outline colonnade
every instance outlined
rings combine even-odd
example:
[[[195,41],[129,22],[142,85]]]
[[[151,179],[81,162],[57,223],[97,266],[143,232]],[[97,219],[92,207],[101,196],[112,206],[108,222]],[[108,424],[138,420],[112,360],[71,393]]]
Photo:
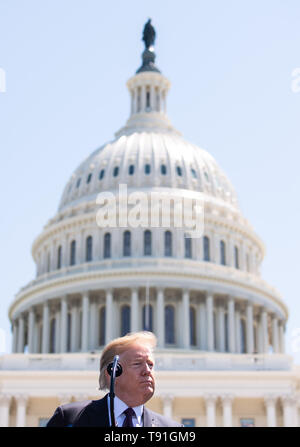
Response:
[[[237,353],[284,353],[284,331],[285,321],[272,311],[251,301],[231,296],[219,296],[209,291],[199,292],[185,288],[181,289],[173,289],[165,287],[152,288],[147,304],[145,287],[120,289],[109,288],[96,294],[86,291],[79,295],[66,295],[56,299],[48,300],[21,313],[13,321],[13,353],[23,353],[26,345],[29,353],[44,353],[85,352],[98,349],[114,338],[120,336],[124,327],[131,332],[148,329],[156,334],[158,341],[158,348],[196,349],[201,351]],[[143,308],[146,303],[151,314],[151,326],[145,327]],[[124,318],[122,310],[125,305],[128,311]]]
[[[271,395],[266,394],[260,397],[265,409],[265,421],[264,426],[271,427],[281,426],[290,427],[296,427],[300,425],[299,416],[300,401],[295,395],[291,394]],[[206,393],[198,398],[204,401],[205,409],[205,420],[204,424],[208,427],[217,427],[215,426],[232,427],[234,424],[233,419],[237,416],[235,411],[233,411],[233,405],[236,398],[232,393],[225,393],[218,394],[212,394]],[[14,400],[16,410],[15,415],[15,427],[24,427],[27,425],[26,418],[30,399],[30,395],[25,393],[9,394],[11,393],[0,393],[0,427],[6,427],[11,426],[11,409]],[[163,414],[169,418],[180,417],[184,418],[184,414],[180,415],[174,414],[173,407],[174,399],[177,397],[173,394],[161,394],[159,397],[162,402]],[[74,395],[62,394],[58,394],[59,405],[65,404],[72,401],[79,401],[88,400],[90,396],[83,394]],[[218,404],[221,408],[222,420],[217,418],[217,408]],[[197,426],[197,413],[193,418]],[[241,425],[242,416],[239,416],[238,424]],[[253,424],[258,425],[254,415],[253,420]],[[281,422],[279,425],[279,410],[281,414]]]

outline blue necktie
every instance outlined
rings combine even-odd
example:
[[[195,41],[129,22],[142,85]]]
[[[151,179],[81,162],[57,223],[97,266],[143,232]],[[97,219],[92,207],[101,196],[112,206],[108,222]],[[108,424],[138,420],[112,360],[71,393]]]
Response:
[[[131,427],[135,426],[133,424],[132,417],[136,415],[135,414],[134,410],[130,407],[123,412],[125,414],[125,418],[122,427]]]

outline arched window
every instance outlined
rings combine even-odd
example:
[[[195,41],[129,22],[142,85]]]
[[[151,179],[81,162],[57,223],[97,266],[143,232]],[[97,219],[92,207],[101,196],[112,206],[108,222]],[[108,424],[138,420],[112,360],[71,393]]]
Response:
[[[191,306],[190,309],[190,316],[189,314],[190,322],[190,345],[192,346],[196,346],[196,313],[195,308]]]
[[[145,169],[144,167],[145,171],[145,174],[150,174],[151,170],[151,165],[149,164],[145,164]]]
[[[123,234],[123,256],[130,256],[131,254],[131,235],[130,231],[125,231]]]
[[[203,241],[203,247],[204,257],[204,261],[210,261],[210,241],[208,237],[206,236],[204,236]]]
[[[61,268],[62,252],[62,248],[61,244],[58,248],[57,255],[57,269],[60,269]]]
[[[185,258],[192,258],[192,239],[187,235],[186,234],[184,238],[185,250]]]
[[[110,258],[111,256],[111,234],[109,233],[105,233],[104,238],[104,258]]]
[[[134,174],[134,170],[135,166],[134,165],[130,165],[128,171],[129,175],[133,175]]]
[[[86,183],[89,184],[91,180],[92,176],[92,173],[89,173],[87,178]]]
[[[197,178],[197,174],[195,170],[196,169],[191,168],[191,171],[193,178]]]
[[[128,305],[124,305],[121,309],[121,336],[123,336],[130,332],[130,308]]]
[[[165,231],[165,238],[164,242],[165,250],[165,256],[172,256],[172,233],[168,230],[169,231]]]
[[[104,169],[101,169],[100,173],[99,171],[99,180],[102,180],[103,179],[105,174],[105,170]]]
[[[175,311],[173,306],[169,305],[168,304],[165,308],[165,343],[168,344],[175,344]]]
[[[234,249],[234,254],[235,264],[235,268],[239,269],[239,251],[237,246],[235,246]]]
[[[76,242],[74,239],[71,243],[70,254],[70,266],[75,265],[76,261]]]
[[[240,319],[240,333],[241,347],[241,351],[242,353],[246,353],[246,324],[244,319]]]
[[[150,93],[149,88],[148,86],[146,93],[146,108],[149,109],[150,107]]]
[[[55,348],[56,330],[56,321],[54,317],[52,320],[51,318],[50,329],[50,353],[55,353]]]
[[[226,265],[226,248],[225,243],[222,239],[220,242],[220,262],[222,265]]]
[[[103,346],[105,345],[105,341],[106,323],[106,309],[103,305],[100,309],[99,314],[99,321],[100,325],[99,330],[99,346]]]
[[[177,166],[176,169],[178,176],[182,176],[182,168],[179,166]]]
[[[150,230],[146,230],[145,232],[144,230],[144,254],[145,256],[153,254],[152,253],[152,234]]]
[[[119,172],[119,168],[117,165],[115,168],[114,166],[113,175],[114,177],[118,176]]]
[[[76,185],[77,188],[79,188],[81,182],[81,178],[78,178]]]
[[[144,305],[143,308],[143,330],[153,332],[153,309],[151,305]]]
[[[167,171],[166,165],[164,164],[162,164],[161,167],[161,173],[162,175],[166,175]]]
[[[86,262],[88,262],[92,261],[92,236],[88,236],[86,240]]]

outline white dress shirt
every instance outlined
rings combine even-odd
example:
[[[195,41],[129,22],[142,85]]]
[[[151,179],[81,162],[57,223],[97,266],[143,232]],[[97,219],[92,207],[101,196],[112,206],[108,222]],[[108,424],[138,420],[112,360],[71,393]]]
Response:
[[[116,396],[115,395],[114,402],[114,411],[116,423],[118,427],[122,427],[125,417],[124,411],[128,408],[128,405],[126,404],[120,399]],[[138,427],[142,427],[143,425],[143,421],[142,417],[143,413],[144,405],[142,405],[135,407],[130,407],[134,410],[135,414],[136,415],[132,417],[133,426]],[[107,398],[108,403],[109,421],[111,426],[110,407],[110,398],[109,394]]]

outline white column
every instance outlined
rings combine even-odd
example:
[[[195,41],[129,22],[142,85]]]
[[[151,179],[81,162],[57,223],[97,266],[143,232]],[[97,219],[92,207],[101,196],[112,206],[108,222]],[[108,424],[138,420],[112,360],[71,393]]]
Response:
[[[164,395],[162,396],[163,404],[163,415],[168,418],[172,419],[172,408],[173,396],[171,395]]]
[[[284,427],[294,427],[296,422],[296,401],[293,395],[285,395],[281,397],[281,399],[283,407],[283,411]]]
[[[206,405],[206,415],[207,427],[216,427],[216,403],[217,397],[218,396],[209,394],[204,396],[205,401]]]
[[[236,309],[235,314],[235,334],[236,340],[235,338],[236,346],[236,353],[241,353],[241,333],[240,326],[241,328],[240,317],[240,310],[238,309]]]
[[[165,321],[164,300],[164,289],[160,288],[157,291],[157,313],[156,311],[157,317],[157,331],[158,347],[160,348],[164,348],[165,340]]]
[[[224,394],[226,395],[222,395],[221,398],[223,409],[223,426],[226,427],[232,427],[232,405],[234,397],[233,395],[229,394]]]
[[[28,320],[28,349],[29,353],[34,353],[34,333],[35,317],[35,313],[33,308],[30,308]]]
[[[183,348],[186,349],[190,349],[190,322],[189,299],[190,301],[189,294],[189,290],[185,288],[182,292],[182,320],[181,318],[182,324],[182,332]]]
[[[61,318],[61,329],[60,348],[60,352],[63,353],[67,352],[67,332],[68,328],[67,327],[68,315],[68,311],[67,296],[63,296],[61,299],[61,314],[60,312]]]
[[[235,305],[233,297],[230,297],[228,301],[228,339],[229,351],[230,353],[234,353],[236,352],[235,345],[235,319],[234,315],[235,309]]]
[[[13,322],[13,331],[12,348],[12,352],[15,353],[17,352],[18,334],[18,325],[17,320],[16,318]]]
[[[275,353],[279,353],[279,336],[278,323],[278,319],[275,314],[272,317],[272,340],[273,352]]]
[[[284,334],[284,321],[280,320],[279,323],[279,339],[280,353],[285,353],[285,349]]]
[[[141,87],[141,111],[144,112],[145,112],[146,108],[146,87],[147,86],[143,85]]]
[[[251,355],[254,351],[254,340],[253,319],[253,304],[249,301],[248,303],[247,301],[246,314],[246,333],[247,353]]]
[[[29,398],[25,395],[21,395],[23,394],[19,395],[16,395],[15,397],[17,406],[16,419],[16,427],[25,427],[26,425],[26,407],[28,399]]]
[[[133,100],[134,102],[133,113],[137,113],[138,109],[138,88],[137,86],[134,90],[134,95]]]
[[[220,302],[217,307],[217,350],[220,352],[225,352],[225,317],[224,308],[223,306]]]
[[[214,331],[213,310],[213,294],[209,293],[206,298],[206,304],[207,324],[207,350],[210,351],[214,351]]]
[[[78,339],[79,327],[79,320],[78,316],[79,310],[76,302],[72,302],[71,313],[71,352],[74,352],[78,351],[79,347]]]
[[[130,330],[131,332],[135,332],[138,331],[138,314],[139,316],[138,307],[138,289],[134,287],[131,291],[131,311],[130,313],[131,317],[130,326]]]
[[[212,247],[211,259],[217,264],[221,263],[220,262],[220,243],[219,238],[216,232],[213,232],[212,235],[212,240],[211,249]]]
[[[164,90],[163,93],[163,111],[166,115],[166,108],[167,108],[166,104],[167,90]]]
[[[260,313],[257,317],[257,350],[259,354],[263,353],[264,352],[263,345],[263,340],[262,327],[261,314],[261,310]]]
[[[232,267],[235,267],[234,256],[234,245],[233,241],[232,236],[229,236],[228,241],[228,249],[227,251],[228,265]]]
[[[150,102],[151,112],[155,111],[155,88],[153,84],[151,84],[150,89]]]
[[[245,247],[244,243],[241,243],[240,250],[240,269],[244,271],[246,270],[246,262]]]
[[[269,395],[264,397],[264,400],[267,412],[267,426],[270,427],[275,427],[277,426],[276,421],[276,397],[274,396],[269,396]]]
[[[18,333],[18,350],[17,348],[18,353],[23,353],[24,351],[24,331],[25,329],[24,316],[22,315],[19,316]]]
[[[49,325],[49,306],[48,302],[45,302],[43,306],[43,320],[42,339],[42,353],[49,353],[49,334],[50,330]]]
[[[58,255],[58,250],[57,250],[59,245],[57,245],[55,241],[51,241],[50,244],[51,244],[50,249],[50,271],[56,270],[57,268],[57,262],[58,258],[57,253]]]
[[[198,311],[199,316],[198,319],[198,327],[197,334],[198,338],[200,335],[200,340],[197,341],[197,346],[199,346],[201,350],[205,351],[206,349],[207,351],[207,342],[206,335],[207,337],[206,320],[206,311],[205,304],[206,303],[202,302],[199,304]]]
[[[111,289],[107,289],[106,292],[106,310],[105,315],[106,319],[105,326],[105,342],[106,344],[111,341],[113,337],[112,333],[113,321],[113,290]]]
[[[11,399],[11,395],[10,395],[6,393],[0,393],[0,427],[9,427],[9,414]]]
[[[98,346],[99,342],[98,343],[99,335],[99,329],[98,331],[99,324],[97,326],[97,320],[99,322],[99,310],[97,302],[93,299],[90,303],[90,321],[89,342],[89,348],[90,350],[94,350]]]
[[[55,314],[55,353],[60,353],[61,334],[61,320],[60,313],[60,309],[57,305],[57,308]]]
[[[82,298],[82,317],[81,338],[81,350],[84,352],[88,351],[88,347],[89,337],[88,338],[89,332],[89,295],[87,291],[83,293]]]
[[[262,332],[263,347],[263,351],[264,353],[268,353],[268,328],[267,313],[266,309],[263,309],[261,314]]]

